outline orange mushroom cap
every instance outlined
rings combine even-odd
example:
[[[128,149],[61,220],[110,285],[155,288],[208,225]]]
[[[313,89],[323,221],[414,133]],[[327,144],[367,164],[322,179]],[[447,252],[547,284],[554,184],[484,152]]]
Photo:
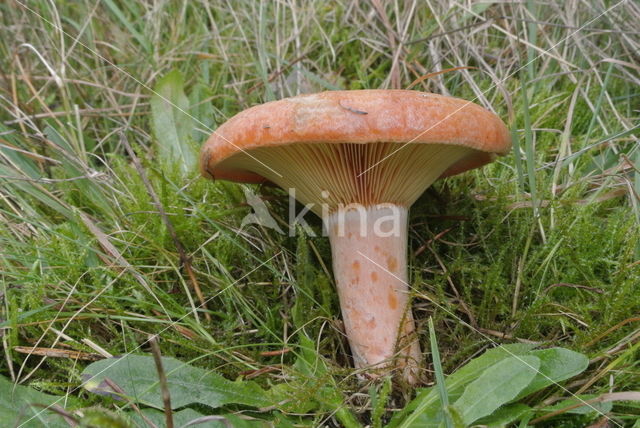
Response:
[[[492,161],[497,154],[506,154],[511,148],[510,134],[502,120],[491,112],[469,101],[435,94],[406,90],[358,90],[354,91],[331,91],[287,98],[255,106],[239,113],[220,126],[207,141],[201,151],[201,172],[205,177],[239,182],[260,183],[270,180],[262,175],[244,168],[237,168],[229,161],[240,153],[250,154],[253,149],[304,143],[351,143],[364,144],[381,142],[403,144],[438,144],[463,146],[473,150],[445,170],[439,177],[454,175],[483,165]]]

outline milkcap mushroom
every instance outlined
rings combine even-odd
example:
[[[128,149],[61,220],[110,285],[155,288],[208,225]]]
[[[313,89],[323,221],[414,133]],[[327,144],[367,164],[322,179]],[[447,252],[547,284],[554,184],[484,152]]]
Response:
[[[407,270],[407,215],[409,207],[437,179],[482,166],[511,149],[509,132],[500,118],[480,106],[464,100],[416,91],[398,90],[359,90],[355,91],[332,91],[288,98],[255,106],[239,113],[220,126],[201,149],[201,173],[208,178],[250,183],[272,182],[285,189],[295,189],[295,198],[322,217],[331,243],[334,275],[345,329],[356,368],[368,368],[373,375],[399,368],[406,381],[416,381],[421,354],[409,301]]]

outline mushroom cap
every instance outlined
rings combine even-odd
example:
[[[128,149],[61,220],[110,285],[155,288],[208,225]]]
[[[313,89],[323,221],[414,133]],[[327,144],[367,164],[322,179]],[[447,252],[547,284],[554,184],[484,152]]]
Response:
[[[307,144],[326,143],[334,144],[349,143],[361,144],[378,143],[396,143],[399,151],[404,144],[432,144],[461,146],[471,149],[467,154],[445,169],[439,176],[443,177],[457,174],[489,163],[498,155],[507,153],[511,147],[511,138],[506,126],[498,116],[470,101],[428,93],[406,90],[354,90],[350,91],[330,91],[287,98],[255,106],[239,113],[220,126],[202,147],[200,163],[201,172],[205,177],[239,182],[262,183],[269,180],[262,175],[245,168],[238,168],[229,161],[239,154],[251,155],[253,149],[284,146],[303,143]]]

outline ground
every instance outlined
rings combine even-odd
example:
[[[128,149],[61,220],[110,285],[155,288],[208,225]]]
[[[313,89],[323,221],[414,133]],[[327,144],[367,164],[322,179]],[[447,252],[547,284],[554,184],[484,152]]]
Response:
[[[81,406],[118,407],[80,388],[82,371],[94,355],[150,354],[149,335],[159,334],[160,352],[233,379],[248,376],[265,388],[292,381],[301,343],[309,338],[343,398],[343,406],[365,425],[371,417],[370,385],[354,377],[334,289],[328,240],[299,230],[293,238],[270,227],[240,226],[251,210],[245,191],[258,195],[283,228],[289,211],[286,194],[274,187],[214,182],[201,178],[195,164],[198,148],[218,125],[248,106],[292,95],[335,89],[409,88],[470,99],[502,117],[512,133],[514,150],[487,167],[435,183],[410,210],[410,273],[414,311],[427,366],[432,367],[427,320],[432,316],[445,375],[497,344],[520,342],[567,348],[588,355],[591,365],[577,377],[522,401],[538,409],[571,395],[640,390],[640,155],[638,135],[640,111],[640,10],[633,0],[545,2],[346,1],[326,2],[265,1],[59,2],[10,0],[0,4],[0,294],[1,376],[44,392],[78,398]],[[638,401],[616,402],[607,415],[615,424],[631,426],[640,413]],[[388,420],[413,394],[406,386],[396,385],[379,420]],[[332,408],[316,408],[296,423],[347,424]],[[585,426],[601,417],[559,416],[544,421],[545,426]],[[321,221],[307,217],[317,233]],[[37,353],[39,348],[53,348],[46,357]],[[306,384],[311,396],[318,384]]]

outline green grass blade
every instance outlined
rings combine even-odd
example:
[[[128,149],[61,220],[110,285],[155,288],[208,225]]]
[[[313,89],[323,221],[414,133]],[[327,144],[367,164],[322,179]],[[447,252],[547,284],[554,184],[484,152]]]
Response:
[[[430,316],[429,321],[429,328],[430,346],[436,380],[436,385],[439,393],[441,405],[444,417],[445,425],[448,428],[453,428],[453,422],[448,412],[449,400],[443,371],[434,327],[432,318]]]

